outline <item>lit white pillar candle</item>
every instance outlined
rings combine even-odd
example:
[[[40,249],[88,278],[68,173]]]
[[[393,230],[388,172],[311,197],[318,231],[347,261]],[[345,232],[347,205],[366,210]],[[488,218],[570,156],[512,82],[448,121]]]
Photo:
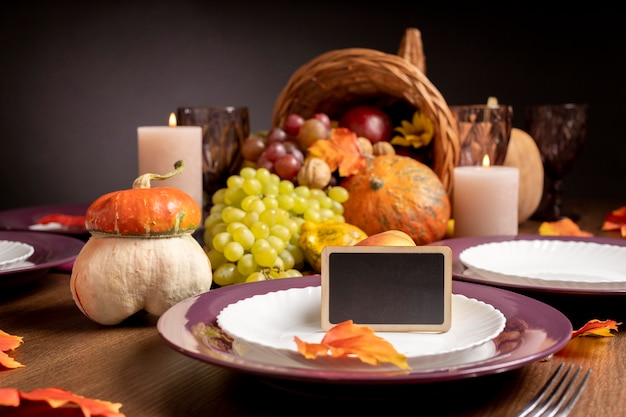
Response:
[[[169,122],[169,126],[150,126],[138,127],[137,133],[138,137],[138,149],[139,175],[147,173],[165,174],[173,170],[176,161],[183,160],[184,164],[183,172],[165,180],[152,182],[152,187],[167,186],[183,190],[193,198],[202,209],[203,205],[202,156],[202,128],[198,126],[176,126],[176,117],[172,112]]]
[[[518,235],[518,218],[519,168],[504,166],[489,166],[488,156],[482,166],[460,166],[454,168],[454,180],[452,204],[453,208],[454,232],[454,237],[494,235]]]

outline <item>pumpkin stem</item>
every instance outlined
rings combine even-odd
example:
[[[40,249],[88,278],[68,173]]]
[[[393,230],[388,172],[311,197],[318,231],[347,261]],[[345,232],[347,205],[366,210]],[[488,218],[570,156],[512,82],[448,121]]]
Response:
[[[174,167],[175,169],[163,175],[151,173],[147,173],[140,176],[134,181],[132,187],[133,189],[144,188],[150,188],[151,180],[165,180],[171,177],[180,173],[184,170],[184,164],[183,160],[175,161]]]
[[[373,191],[377,191],[383,187],[384,183],[384,181],[378,177],[372,176],[370,179],[370,186]]]

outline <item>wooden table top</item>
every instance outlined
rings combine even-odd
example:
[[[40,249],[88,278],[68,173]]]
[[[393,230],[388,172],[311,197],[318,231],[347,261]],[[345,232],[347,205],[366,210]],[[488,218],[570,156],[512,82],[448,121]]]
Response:
[[[549,359],[535,362],[514,370],[475,378],[426,384],[374,386],[329,386],[271,381],[201,362],[183,355],[166,346],[155,329],[157,318],[139,313],[118,326],[102,326],[88,320],[74,304],[69,287],[70,274],[53,270],[28,287],[0,295],[0,329],[23,337],[24,343],[11,354],[26,367],[12,370],[0,369],[0,387],[11,387],[26,391],[46,387],[61,387],[80,395],[124,404],[120,411],[129,417],[189,416],[214,415],[270,416],[317,415],[348,409],[350,414],[404,412],[414,416],[513,416],[534,394],[562,361],[594,370],[585,391],[571,416],[624,416],[626,402],[626,332],[619,331],[615,337],[573,339],[567,346]],[[617,295],[548,294],[528,294],[558,308],[569,317],[575,329],[590,319],[611,319],[626,322],[626,297]],[[570,202],[570,207],[581,214],[580,226],[598,235],[619,238],[618,233],[600,233],[604,214],[619,206],[612,202]],[[520,233],[536,233],[539,222],[528,221],[520,227]]]

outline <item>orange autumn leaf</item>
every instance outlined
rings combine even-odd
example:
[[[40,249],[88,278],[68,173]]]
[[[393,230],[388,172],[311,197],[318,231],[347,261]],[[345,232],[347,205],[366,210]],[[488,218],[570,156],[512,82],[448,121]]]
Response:
[[[119,410],[122,404],[83,397],[61,388],[52,387],[52,388],[37,389],[30,392],[23,392],[13,388],[0,388],[0,406],[20,408],[19,416],[42,415],[49,413],[52,410],[68,409],[67,415],[75,415],[89,417],[125,417]]]
[[[623,206],[614,210],[605,216],[605,222],[603,223],[602,230],[607,231],[619,230],[622,237],[626,237],[626,206]]]
[[[591,233],[580,229],[578,225],[568,218],[564,218],[559,220],[551,222],[543,222],[539,227],[539,234],[549,236],[574,236],[591,237],[594,235]]]
[[[332,128],[330,138],[315,141],[308,149],[308,155],[319,158],[325,161],[333,173],[337,169],[340,176],[345,177],[357,174],[366,168],[366,161],[362,154],[358,145],[357,135],[353,132],[346,128]]]
[[[6,352],[17,348],[23,342],[23,338],[18,336],[11,335],[1,330],[0,331],[0,363],[3,367],[12,369],[20,367],[24,367],[24,365],[20,363],[8,355]]]
[[[579,336],[594,336],[609,337],[614,335],[610,330],[618,331],[618,325],[622,324],[621,322],[619,323],[613,320],[607,320],[601,321],[597,319],[594,319],[589,321],[582,327],[577,330],[573,331],[572,338]]]
[[[36,222],[40,224],[58,223],[64,226],[69,227],[85,227],[85,216],[77,215],[55,214],[50,214],[43,217]]]
[[[372,329],[366,326],[355,325],[351,319],[336,325],[327,331],[320,343],[307,343],[294,336],[299,351],[306,359],[314,359],[320,356],[328,356],[336,358],[342,358],[356,356],[363,362],[372,365],[376,365],[387,362],[406,370],[410,369],[406,356],[397,352],[391,343],[376,335]]]

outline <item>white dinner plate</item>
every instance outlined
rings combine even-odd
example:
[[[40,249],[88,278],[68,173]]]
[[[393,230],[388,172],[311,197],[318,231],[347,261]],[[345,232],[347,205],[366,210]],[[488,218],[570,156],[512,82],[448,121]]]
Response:
[[[320,383],[328,386],[364,384],[375,385],[415,384],[455,380],[505,372],[547,357],[563,348],[571,338],[572,328],[570,320],[562,313],[553,307],[532,298],[490,286],[457,281],[452,281],[453,293],[482,301],[499,310],[506,317],[506,327],[498,337],[480,346],[441,357],[436,357],[423,366],[413,368],[408,372],[371,365],[368,371],[357,371],[340,367],[321,367],[318,360],[294,360],[278,353],[247,349],[229,337],[217,326],[216,317],[224,308],[238,301],[257,295],[293,288],[320,286],[320,275],[295,278],[288,278],[222,287],[182,301],[165,312],[157,321],[157,330],[168,346],[180,353],[206,363],[274,380]]]
[[[472,273],[495,283],[503,283],[540,287],[556,287],[579,290],[600,288],[610,290],[626,290],[626,247],[622,246],[581,241],[537,240],[515,240],[479,244],[465,249],[459,255],[459,259]]]
[[[221,329],[247,349],[253,349],[259,353],[283,355],[290,359],[311,363],[298,352],[294,337],[309,343],[319,343],[325,334],[321,327],[321,287],[295,288],[257,295],[239,301],[224,308],[217,317],[217,322]],[[453,294],[451,306],[452,316],[452,325],[449,331],[440,333],[396,332],[376,332],[376,335],[390,342],[398,352],[407,356],[409,366],[416,368],[426,365],[431,366],[433,360],[480,346],[493,339],[501,333],[507,321],[502,313],[491,305],[459,294]],[[349,367],[354,370],[362,369],[371,370],[371,365],[361,363],[357,358],[353,360],[325,358],[315,363],[315,367],[332,366],[335,370],[337,366]]]
[[[626,239],[619,238],[597,237],[562,236],[546,236],[534,234],[522,234],[515,236],[473,236],[447,239],[431,243],[428,245],[441,246],[449,246],[452,250],[452,268],[453,280],[457,280],[500,287],[513,290],[529,291],[550,294],[594,295],[613,296],[626,294],[626,287],[611,289],[601,285],[593,285],[589,288],[573,288],[565,282],[552,281],[546,286],[538,285],[534,282],[525,283],[517,282],[513,283],[503,279],[487,279],[472,269],[465,266],[459,258],[460,253],[468,248],[482,244],[497,242],[536,240],[555,241],[570,241],[591,242],[626,247]],[[568,288],[561,284],[565,284]]]
[[[34,248],[29,244],[17,241],[4,240],[0,240],[0,270],[4,270],[12,268],[17,265],[26,260],[34,253]]]
[[[21,288],[41,277],[45,276],[46,272],[52,268],[69,271],[75,259],[84,245],[83,241],[73,237],[57,234],[27,231],[0,231],[0,240],[20,242],[32,246],[34,250],[33,254],[25,260],[18,262],[10,268],[0,269],[0,297],[7,295],[13,290]]]

